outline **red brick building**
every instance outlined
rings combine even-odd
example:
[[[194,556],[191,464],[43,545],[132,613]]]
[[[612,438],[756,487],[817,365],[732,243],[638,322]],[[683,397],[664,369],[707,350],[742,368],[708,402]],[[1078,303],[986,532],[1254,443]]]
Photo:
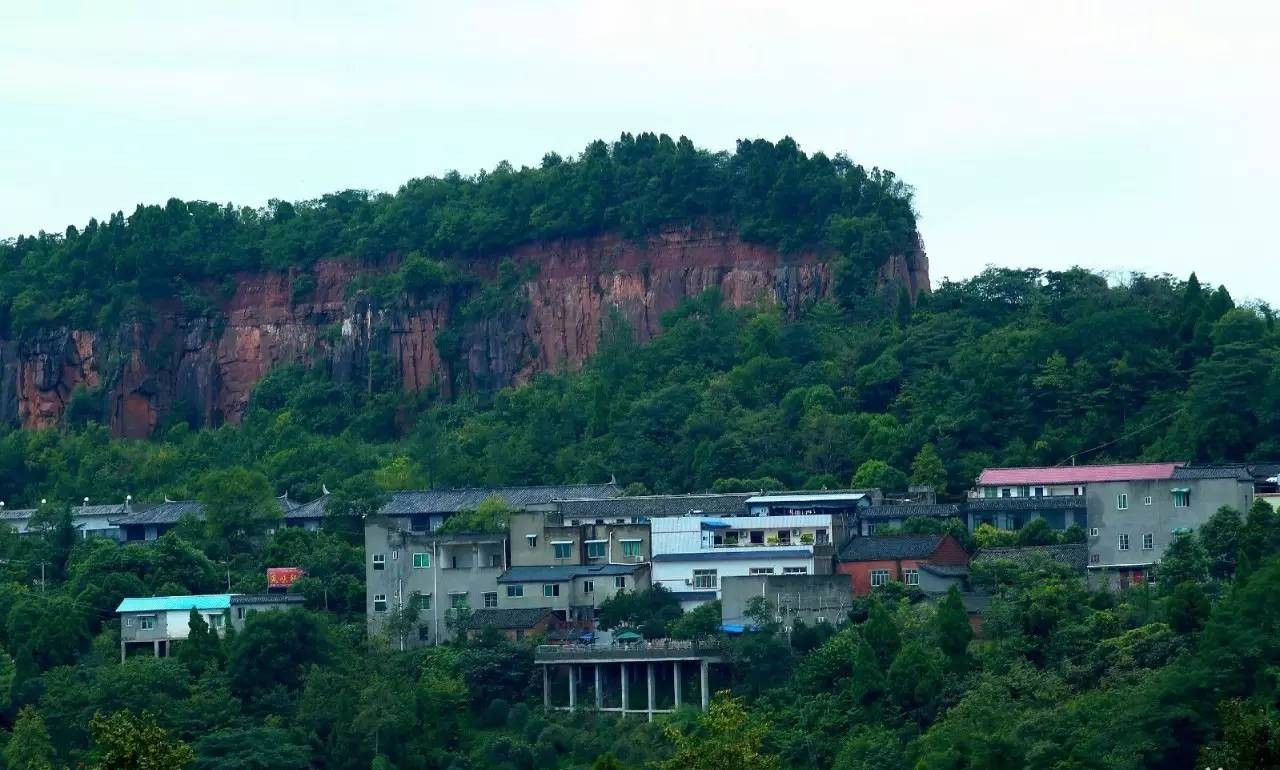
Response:
[[[838,573],[850,576],[855,596],[866,596],[876,587],[891,582],[902,582],[909,586],[921,586],[921,565],[964,567],[968,565],[969,556],[958,541],[950,535],[890,535],[852,538],[838,553],[836,569]]]

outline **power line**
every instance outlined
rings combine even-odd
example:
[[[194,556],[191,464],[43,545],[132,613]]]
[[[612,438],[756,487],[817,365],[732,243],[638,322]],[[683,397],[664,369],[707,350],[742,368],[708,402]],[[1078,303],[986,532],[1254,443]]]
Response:
[[[1054,467],[1064,466],[1069,460],[1073,465],[1076,458],[1104,448],[1124,440],[1170,420],[1185,411],[1186,407],[1180,407],[1168,414],[1145,426],[1129,432],[1109,441],[1091,448],[1074,453],[1058,463]]]

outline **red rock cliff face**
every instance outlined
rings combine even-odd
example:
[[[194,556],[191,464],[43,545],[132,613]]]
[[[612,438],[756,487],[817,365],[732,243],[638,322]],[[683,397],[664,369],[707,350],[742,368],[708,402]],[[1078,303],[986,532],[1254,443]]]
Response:
[[[155,323],[127,325],[114,331],[64,330],[21,342],[0,341],[0,419],[18,418],[26,427],[48,427],[61,420],[78,386],[102,398],[86,400],[118,436],[149,435],[171,411],[205,425],[240,421],[254,385],[275,365],[294,362],[324,365],[339,382],[361,377],[371,351],[388,355],[404,388],[413,391],[433,389],[446,399],[465,389],[485,389],[526,382],[538,372],[577,369],[595,352],[602,327],[615,310],[625,319],[638,340],[645,341],[661,332],[660,317],[686,299],[715,287],[730,305],[778,304],[789,317],[831,290],[830,266],[819,254],[801,254],[783,258],[771,249],[719,232],[672,230],[639,243],[612,236],[525,245],[509,254],[517,263],[537,266],[501,316],[457,322],[461,297],[453,297],[390,311],[373,309],[348,290],[358,268],[341,261],[322,262],[314,267],[315,289],[308,297],[293,297],[293,274],[244,274],[216,317],[189,318],[179,306],[156,307]],[[879,286],[905,285],[913,298],[929,288],[927,257],[921,249],[894,257],[880,270]],[[496,273],[497,258],[473,265],[481,277]],[[436,341],[443,330],[453,339],[443,354]]]

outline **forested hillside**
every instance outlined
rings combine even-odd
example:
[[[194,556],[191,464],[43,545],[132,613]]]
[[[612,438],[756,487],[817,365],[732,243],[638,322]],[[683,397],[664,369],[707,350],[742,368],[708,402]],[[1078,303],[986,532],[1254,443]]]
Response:
[[[78,389],[56,425],[35,431],[6,424],[0,437],[0,501],[41,508],[29,537],[0,531],[0,756],[9,770],[61,767],[380,770],[873,769],[1266,767],[1280,758],[1276,692],[1280,524],[1268,507],[1222,512],[1203,531],[1178,538],[1154,583],[1111,594],[1090,592],[1079,576],[1048,563],[1002,564],[974,575],[993,594],[982,639],[974,639],[958,596],[933,606],[896,586],[857,606],[845,628],[801,628],[786,636],[760,607],[761,632],[724,641],[730,669],[709,715],[680,711],[663,725],[590,714],[542,714],[530,647],[494,638],[406,653],[391,639],[366,639],[363,552],[353,524],[390,490],[430,486],[618,481],[631,492],[931,484],[954,496],[986,465],[1142,459],[1237,460],[1280,457],[1280,336],[1269,308],[1239,306],[1224,290],[1169,276],[1131,276],[1118,283],[1086,271],[994,270],[911,298],[902,286],[873,280],[879,262],[916,244],[909,192],[887,172],[866,171],[841,158],[799,155],[791,142],[744,142],[731,157],[644,135],[526,170],[412,182],[395,196],[333,195],[309,205],[274,204],[265,212],[176,202],[59,235],[24,239],[0,247],[0,327],[18,339],[55,327],[143,323],[156,300],[196,308],[232,269],[305,271],[324,258],[414,254],[360,289],[390,306],[461,285],[482,316],[512,301],[499,271],[487,280],[464,279],[469,258],[537,238],[621,232],[630,237],[709,216],[744,239],[789,252],[818,248],[831,254],[834,286],[790,314],[777,301],[732,305],[714,288],[684,301],[661,320],[662,334],[643,344],[620,313],[603,323],[598,352],[577,371],[544,372],[523,386],[455,393],[408,389],[390,361],[370,354],[352,378],[322,360],[275,367],[253,390],[241,424],[211,427],[176,410],[147,439],[114,439],[93,390]],[[120,658],[114,608],[122,597],[263,589],[267,565],[304,566],[305,611],[255,616],[222,641],[201,626],[171,659]],[[68,504],[124,500],[203,499],[210,514],[146,546],[76,538]],[[268,531],[279,493],[310,500],[325,487],[334,493],[325,532]],[[703,609],[669,622],[675,636],[713,635],[714,612]]]

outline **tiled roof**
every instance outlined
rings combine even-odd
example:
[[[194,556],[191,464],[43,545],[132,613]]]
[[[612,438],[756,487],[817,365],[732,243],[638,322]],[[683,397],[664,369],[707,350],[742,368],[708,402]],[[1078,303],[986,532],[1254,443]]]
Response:
[[[812,545],[788,548],[760,548],[722,549],[655,554],[651,557],[654,562],[716,561],[789,558],[809,559],[812,554]]]
[[[579,577],[632,575],[641,565],[600,564],[602,565],[591,565],[519,566],[509,568],[497,579],[499,583],[549,582],[566,582]]]
[[[548,607],[531,607],[533,608],[489,609],[478,609],[473,611],[469,623],[469,628],[476,629],[491,627],[499,629],[528,629],[535,626],[549,615],[554,615],[553,609]]]
[[[1008,485],[1082,484],[1112,481],[1158,480],[1171,478],[1173,471],[1184,463],[1168,462],[1162,463],[1098,465],[1045,467],[990,468],[983,470],[977,482],[979,486]]]
[[[944,535],[893,535],[889,536],[854,537],[839,551],[838,561],[849,562],[902,559],[924,559],[934,552],[942,541]]]
[[[287,492],[283,495],[281,495],[276,498],[281,509],[287,515],[292,511],[302,506],[302,503],[299,502],[290,498]]]
[[[37,509],[2,509],[0,512],[0,521],[7,520],[25,520],[30,518],[36,513]]]
[[[604,518],[680,516],[699,513],[711,515],[725,515],[746,513],[745,502],[752,493],[727,493],[723,494],[703,494],[673,495],[575,499],[564,499],[556,501],[563,516],[567,518]]]
[[[232,595],[230,599],[230,606],[242,605],[283,604],[301,604],[305,603],[305,597],[297,594],[273,593],[265,593],[261,594],[252,594]]]
[[[71,510],[73,518],[89,516],[107,516],[124,513],[126,509],[124,502],[119,504],[91,505],[84,505],[72,506]],[[32,517],[39,509],[0,509],[0,520],[24,520]]]
[[[327,493],[307,503],[297,505],[289,510],[287,510],[285,516],[290,519],[323,519],[326,511],[328,495]]]
[[[1064,564],[1074,569],[1085,571],[1088,565],[1088,545],[1081,543],[1056,545],[980,549],[973,558],[973,563],[997,561],[1010,561],[1026,566],[1039,559],[1047,559]]]
[[[1086,506],[1085,496],[1067,495],[1055,495],[1057,496],[996,498],[974,498],[965,502],[966,509],[971,511],[1042,510],[1062,510],[1071,509],[1084,510]]]
[[[1180,480],[1222,479],[1244,481],[1252,481],[1253,477],[1248,468],[1241,466],[1193,466],[1191,467],[1183,467],[1175,469],[1172,479]]]
[[[170,501],[148,506],[134,506],[134,511],[111,520],[112,524],[119,526],[154,524],[176,524],[185,516],[191,516],[198,519],[203,518],[204,514],[203,504],[194,500]]]
[[[608,498],[617,496],[622,491],[615,483],[599,484],[518,487],[498,487],[403,491],[393,493],[390,500],[379,510],[381,514],[391,516],[436,513],[454,513],[464,510],[473,510],[488,497],[497,496],[512,508],[523,509],[535,506],[547,506],[557,500],[576,498]]]
[[[229,608],[231,595],[227,594],[217,594],[214,595],[164,596],[156,597],[131,597],[123,599],[116,609],[118,613],[128,612],[153,611],[212,610]]]
[[[961,515],[961,510],[959,504],[930,504],[911,503],[905,504],[872,506],[863,510],[859,515],[865,520],[903,519],[915,516],[921,516],[935,518],[947,518]]]
[[[940,577],[966,577],[969,573],[969,567],[962,565],[948,565],[924,563],[920,565],[920,569]]]

